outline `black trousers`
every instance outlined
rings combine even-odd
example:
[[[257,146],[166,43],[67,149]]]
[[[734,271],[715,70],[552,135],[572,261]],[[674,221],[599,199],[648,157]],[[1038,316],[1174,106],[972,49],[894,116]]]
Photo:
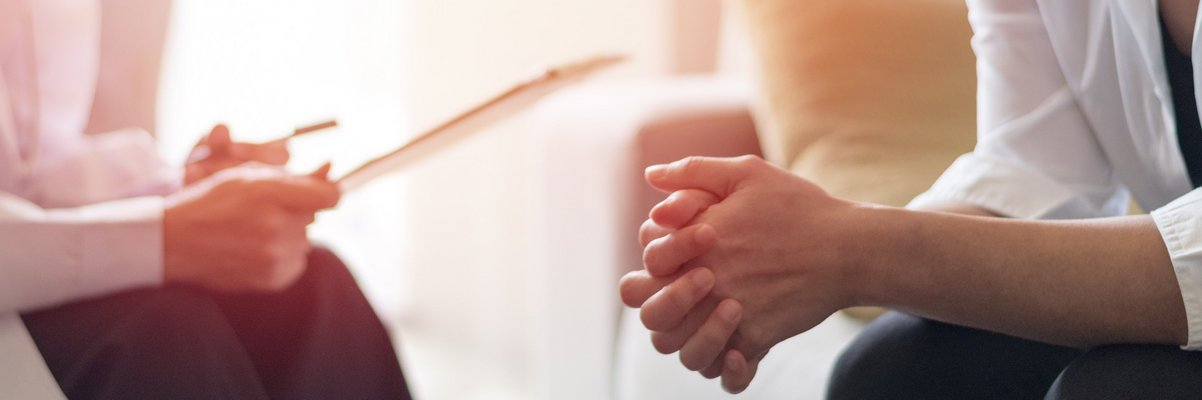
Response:
[[[1174,346],[1134,345],[1109,346],[1086,350],[1044,344],[986,331],[942,323],[895,312],[890,312],[868,326],[844,352],[836,364],[830,380],[828,399],[1202,399],[1202,353],[1184,351]]]
[[[179,287],[132,291],[21,315],[58,384],[70,399],[409,399],[409,393],[388,334],[342,262],[328,250],[316,249],[310,255],[308,269],[296,285],[280,293],[230,295]]]

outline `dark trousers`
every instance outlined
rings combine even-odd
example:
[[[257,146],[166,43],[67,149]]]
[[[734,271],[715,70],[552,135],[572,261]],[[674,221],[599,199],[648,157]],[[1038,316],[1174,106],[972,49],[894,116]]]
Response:
[[[48,366],[66,395],[72,399],[409,399],[409,393],[388,334],[342,262],[327,250],[317,249],[310,256],[306,273],[294,286],[280,293],[228,295],[181,287],[138,290],[21,315]]]
[[[844,352],[838,361],[831,376],[828,398],[835,399],[1202,399],[1202,353],[1184,351],[1174,346],[1122,345],[1082,350],[1029,341],[991,332],[942,323],[895,312],[890,312],[868,326]]]

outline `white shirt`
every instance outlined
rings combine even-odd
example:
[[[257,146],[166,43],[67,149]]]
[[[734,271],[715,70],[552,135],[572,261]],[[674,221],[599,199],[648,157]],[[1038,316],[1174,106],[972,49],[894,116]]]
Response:
[[[178,187],[178,174],[164,165],[156,155],[151,137],[145,130],[129,129],[94,135],[85,134],[93,106],[101,63],[100,4],[95,0],[0,0],[0,356],[0,398],[62,398],[17,314],[134,288],[162,284],[162,195]],[[119,57],[124,49],[103,49]]]
[[[1015,218],[1046,219],[1090,218],[1124,215],[1132,195],[1142,208],[1150,211],[1170,254],[1188,317],[1189,341],[1183,348],[1202,351],[1202,190],[1193,190],[1177,140],[1171,92],[1165,68],[1157,0],[969,0],[969,18],[975,32],[972,43],[978,59],[978,144],[973,153],[960,157],[928,191],[914,200],[910,207],[919,208],[950,201],[970,203]],[[1195,85],[1202,83],[1202,30],[1195,23],[1193,51]]]

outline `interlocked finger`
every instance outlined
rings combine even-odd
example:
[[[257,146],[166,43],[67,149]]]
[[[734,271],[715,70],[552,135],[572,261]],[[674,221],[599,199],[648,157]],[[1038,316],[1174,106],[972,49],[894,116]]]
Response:
[[[708,252],[713,247],[717,240],[717,232],[710,225],[701,224],[689,226],[671,233],[666,236],[653,240],[644,248],[643,259],[645,269],[654,276],[664,276],[673,274],[685,263]]]
[[[662,227],[657,224],[651,219],[646,219],[639,229],[639,242],[641,247],[645,247],[652,241],[663,237],[675,231],[675,229]]]
[[[722,377],[722,386],[728,393],[737,394],[743,392],[750,384],[754,377],[757,371],[760,358],[751,360],[747,360],[742,353],[737,350],[731,350],[726,353]]]
[[[709,296],[703,300],[687,315],[682,323],[675,329],[668,331],[652,331],[651,336],[651,341],[656,350],[663,354],[671,354],[681,350],[689,338],[702,326],[719,303],[719,299]]]
[[[634,308],[639,308],[653,295],[676,280],[677,276],[659,277],[651,276],[646,270],[637,270],[628,273],[621,278],[619,284],[620,297],[626,306]]]
[[[677,328],[697,305],[702,300],[708,296],[714,284],[714,277],[712,272],[705,268],[696,268],[686,273],[650,297],[642,304],[640,317],[647,328],[654,331],[668,331]]]
[[[699,214],[722,200],[719,197],[707,191],[698,189],[685,189],[674,192],[653,208],[649,214],[651,220],[661,226],[669,228],[680,228],[685,226]]]
[[[736,300],[728,299],[722,301],[697,332],[688,339],[680,351],[680,361],[687,368],[694,371],[698,371],[710,366],[721,356],[736,328],[742,315],[742,307]]]

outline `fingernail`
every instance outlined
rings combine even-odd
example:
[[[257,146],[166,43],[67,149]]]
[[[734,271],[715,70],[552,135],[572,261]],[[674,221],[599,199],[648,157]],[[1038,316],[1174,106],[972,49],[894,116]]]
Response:
[[[721,306],[723,307],[722,313],[722,317],[729,322],[736,323],[740,319],[741,315],[742,308],[731,302],[727,302]]]
[[[706,288],[710,287],[713,283],[713,278],[712,273],[703,269],[700,269],[693,273],[692,280],[695,285],[700,288]]]
[[[209,146],[205,145],[196,148],[189,156],[187,163],[191,164],[197,162],[210,158],[212,155],[212,151]]]
[[[694,236],[694,240],[696,244],[703,246],[708,246],[713,243],[716,239],[716,233],[713,227],[708,225],[702,225],[696,232]]]
[[[658,164],[657,165],[653,165],[645,169],[645,177],[650,180],[659,180],[665,175],[667,170],[667,165]]]
[[[741,371],[743,366],[742,363],[738,362],[737,360],[733,361],[734,362],[728,360],[727,364],[727,368],[732,372],[739,372]]]
[[[662,201],[654,206],[649,213],[649,217],[652,217],[653,220],[655,215],[662,215],[664,209],[669,209],[678,199],[674,196],[670,195]]]

